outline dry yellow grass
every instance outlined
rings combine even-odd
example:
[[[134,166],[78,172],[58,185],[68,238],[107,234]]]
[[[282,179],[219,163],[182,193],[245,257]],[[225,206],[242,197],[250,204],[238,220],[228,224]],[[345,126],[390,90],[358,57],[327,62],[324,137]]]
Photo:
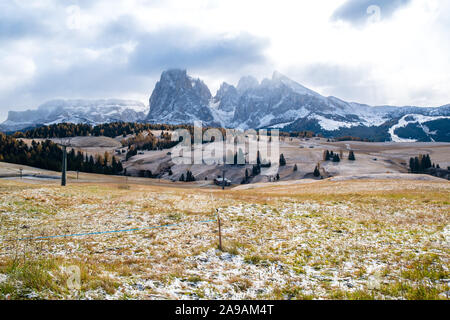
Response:
[[[131,184],[97,183],[81,183],[63,188],[53,184],[26,184],[10,181],[0,181],[0,298],[21,298],[150,299],[197,298],[214,299],[230,298],[309,299],[314,298],[337,299],[444,299],[449,290],[450,226],[450,184],[446,181],[322,181],[306,185],[272,186],[250,190],[228,191]],[[153,227],[173,224],[177,226],[128,232],[39,240],[9,241],[22,238]],[[68,267],[75,265],[81,269],[81,290],[72,290],[67,287]],[[219,209],[223,225],[224,253],[217,250],[217,222],[197,223],[215,218],[215,209]]]

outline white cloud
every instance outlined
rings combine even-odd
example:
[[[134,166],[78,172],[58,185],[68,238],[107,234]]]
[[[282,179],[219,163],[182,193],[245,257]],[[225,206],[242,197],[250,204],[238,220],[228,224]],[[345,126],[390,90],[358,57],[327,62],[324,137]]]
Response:
[[[333,18],[344,5],[350,13],[353,0],[292,1],[288,0],[226,0],[116,0],[74,0],[61,2],[54,0],[34,2],[17,0],[0,6],[0,65],[0,121],[4,119],[9,108],[34,107],[46,100],[56,97],[139,97],[146,102],[161,69],[172,64],[176,67],[181,60],[194,75],[201,77],[215,90],[223,80],[234,84],[242,74],[252,74],[260,78],[268,76],[276,69],[324,94],[370,104],[384,104],[438,106],[450,102],[450,63],[448,58],[450,31],[450,2],[443,0],[419,0],[403,1],[408,5],[383,7],[384,1],[372,1],[380,5],[382,19],[378,22],[355,25],[346,21]],[[150,61],[145,61],[145,72],[137,72],[134,58],[138,49],[141,64],[147,53],[141,49],[149,50],[151,58],[164,62],[160,69]],[[193,57],[206,50],[204,65]],[[233,49],[225,54],[219,50],[221,42]],[[183,50],[182,43],[192,43],[188,51]],[[172,31],[172,38],[166,37]]]
[[[17,86],[21,84],[30,80],[33,76],[36,70],[36,67],[34,61],[25,56],[18,56],[7,56],[0,59],[0,94],[7,91],[12,90]]]

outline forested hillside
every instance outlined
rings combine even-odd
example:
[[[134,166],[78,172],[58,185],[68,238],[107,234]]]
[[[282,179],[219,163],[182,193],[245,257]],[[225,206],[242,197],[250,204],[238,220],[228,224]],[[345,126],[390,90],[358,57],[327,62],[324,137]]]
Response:
[[[61,170],[63,152],[61,147],[49,140],[40,142],[32,141],[31,146],[28,145],[22,140],[0,133],[0,161],[30,166],[48,170],[59,171]],[[112,174],[118,174],[123,171],[122,164],[113,155],[111,158],[107,152],[104,156],[98,155],[95,158],[81,152],[76,152],[73,148],[68,152],[67,161],[69,171],[78,171],[91,173]]]

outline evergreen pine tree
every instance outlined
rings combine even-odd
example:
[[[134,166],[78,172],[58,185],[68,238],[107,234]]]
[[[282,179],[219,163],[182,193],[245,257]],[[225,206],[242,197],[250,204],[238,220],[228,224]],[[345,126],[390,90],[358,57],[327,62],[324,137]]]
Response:
[[[340,162],[340,158],[338,154],[334,154],[333,157],[333,162]]]
[[[320,172],[317,166],[316,166],[314,170],[313,176],[314,175],[315,177],[319,177],[320,176]]]
[[[355,158],[354,152],[352,151],[349,152],[348,160],[353,161],[357,160]]]
[[[414,170],[415,168],[414,172],[416,173],[419,173],[420,171],[420,166],[419,159],[420,158],[416,157],[414,159]]]
[[[427,154],[426,157],[425,169],[427,169],[433,166],[432,165],[431,159],[429,154]]]
[[[285,154],[281,154],[280,156],[280,160],[279,162],[280,166],[284,166],[286,165],[286,161],[284,155]]]
[[[124,170],[123,167],[122,163],[119,161],[117,164],[117,169],[116,174],[120,173]]]
[[[414,158],[411,157],[409,162],[410,172],[413,173],[415,172],[415,163]]]
[[[261,173],[261,169],[260,165],[256,164],[258,165],[253,165],[252,170],[252,175],[255,176],[259,175]]]

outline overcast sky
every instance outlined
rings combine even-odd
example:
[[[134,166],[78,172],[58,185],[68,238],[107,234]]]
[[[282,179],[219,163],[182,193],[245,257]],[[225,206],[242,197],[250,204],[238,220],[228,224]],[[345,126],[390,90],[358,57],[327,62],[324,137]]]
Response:
[[[271,76],[275,69],[323,95],[332,95],[347,100],[376,105],[387,104],[402,105],[438,106],[450,103],[450,0],[331,0],[311,1],[289,0],[26,0],[0,0],[0,121],[6,120],[7,110],[22,110],[36,107],[47,100],[58,98],[119,98],[136,99],[146,103],[163,69],[178,67],[187,69],[190,74],[202,78],[214,93],[223,80],[235,85],[241,75],[253,75],[260,79]]]

